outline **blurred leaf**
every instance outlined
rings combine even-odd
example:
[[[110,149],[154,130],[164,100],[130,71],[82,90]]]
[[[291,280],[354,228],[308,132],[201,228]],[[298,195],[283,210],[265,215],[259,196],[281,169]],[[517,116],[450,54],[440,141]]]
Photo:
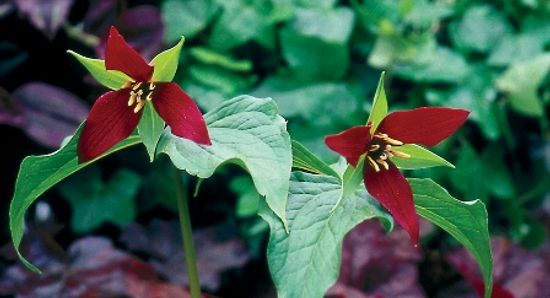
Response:
[[[173,211],[177,215],[177,197],[176,190],[174,186],[174,177],[171,163],[166,159],[156,159],[154,163],[150,164],[151,169],[143,179],[143,180],[148,182],[142,184],[142,190],[143,195],[140,197],[144,200],[140,200],[138,204],[140,210],[148,211],[157,206],[161,206]]]
[[[4,106],[0,107],[0,123],[4,123],[17,126],[24,130],[32,139],[44,146],[51,148],[58,148],[66,137],[72,135],[78,127],[79,123],[85,119],[89,110],[82,100],[75,95],[65,90],[49,84],[38,82],[30,82],[21,86],[14,91],[11,96],[5,99]],[[2,118],[8,121],[3,122]]]
[[[172,284],[162,281],[156,276],[154,268],[136,257],[114,247],[110,239],[97,237],[86,237],[72,243],[65,260],[60,259],[50,252],[43,252],[35,257],[34,262],[46,259],[50,261],[44,265],[44,274],[37,275],[26,270],[20,265],[14,265],[7,269],[0,279],[0,295],[14,295],[18,297],[154,297],[162,298],[181,297],[187,298],[191,296],[185,288],[178,284]]]
[[[293,167],[302,170],[310,172],[316,174],[322,174],[339,178],[339,175],[329,166],[315,155],[299,142],[292,140],[293,162]]]
[[[142,116],[138,124],[138,132],[142,142],[145,146],[151,162],[153,162],[155,157],[156,148],[162,134],[164,130],[165,124],[164,120],[160,117],[154,108],[152,103],[147,102],[145,105],[142,114]]]
[[[484,204],[479,200],[463,202],[452,197],[445,189],[429,179],[408,179],[412,189],[416,207],[419,215],[429,220],[447,232],[463,245],[475,258],[481,270],[485,284],[486,298],[491,297],[493,264],[490,243],[488,227],[488,215]]]
[[[506,71],[496,82],[497,87],[508,95],[509,102],[512,108],[518,112],[528,116],[539,117],[544,117],[544,111],[542,103],[536,91],[550,70],[550,54],[545,54],[533,58],[528,61],[513,63]]]
[[[141,54],[146,60],[150,59],[162,49],[163,43],[164,27],[159,9],[155,6],[149,5],[140,5],[131,7],[127,9],[121,9],[119,0],[103,0],[99,1],[92,1],[83,21],[83,30],[96,38],[87,43],[94,46],[98,57],[104,57],[106,42],[110,26],[115,26],[125,38],[127,42]],[[78,38],[83,38],[82,34],[78,34]]]
[[[166,27],[165,36],[167,41],[174,41],[183,36],[189,39],[192,39],[206,27],[218,9],[214,2],[209,0],[165,0],[162,4],[162,16]]]
[[[397,147],[396,150],[411,155],[411,158],[405,158],[394,156],[391,159],[395,164],[398,168],[405,169],[414,169],[432,167],[440,166],[444,166],[454,168],[454,165],[449,162],[436,154],[421,146],[413,144],[405,144],[405,145]]]
[[[78,233],[85,233],[90,232],[104,223],[109,222],[121,227],[131,223],[135,220],[136,212],[135,198],[141,183],[140,177],[136,174],[128,170],[123,169],[116,171],[112,178],[106,184],[102,181],[100,172],[95,168],[91,168],[90,170],[79,173],[60,186],[60,192],[67,199],[71,206],[72,211],[71,218],[71,226],[72,230]]]
[[[351,230],[344,239],[340,272],[337,283],[329,289],[327,296],[332,297],[368,298],[377,297],[397,297],[420,298],[426,297],[419,281],[418,263],[422,260],[421,251],[410,245],[409,235],[401,228],[396,226],[395,232],[388,234],[377,221],[365,221]]]
[[[28,57],[28,53],[20,48],[16,45],[10,42],[6,41],[0,41],[0,79],[6,78],[10,73],[18,68]],[[1,16],[2,4],[0,4],[0,18]]]
[[[382,120],[388,113],[388,106],[387,99],[384,86],[385,72],[382,72],[376,89],[369,117],[366,124],[372,123],[371,131],[374,132]]]
[[[221,51],[228,51],[249,41],[253,40],[267,48],[274,48],[275,44],[275,39],[274,22],[269,16],[268,12],[263,10],[256,6],[245,4],[247,2],[239,0],[237,1],[227,2],[221,15],[214,24],[208,40],[209,47]]]
[[[61,25],[65,22],[69,15],[70,9],[73,4],[74,0],[13,0],[19,12],[30,19],[28,20],[38,29],[45,33],[49,38],[53,38],[56,34]]]
[[[113,90],[117,90],[121,88],[128,82],[133,80],[125,74],[119,71],[113,70],[106,70],[105,64],[104,60],[88,58],[81,55],[71,50],[67,52],[77,59],[89,72],[98,82],[104,86]]]
[[[170,222],[154,219],[146,227],[138,224],[129,225],[123,231],[120,237],[120,241],[133,251],[148,254],[149,262],[163,278],[174,284],[188,284],[184,255],[182,250],[181,235],[177,221]],[[217,290],[222,284],[222,273],[229,269],[242,267],[251,257],[242,240],[238,239],[227,224],[221,224],[196,230],[193,233],[197,254],[197,264],[200,269],[200,277],[201,285],[211,291]]]
[[[195,64],[189,68],[190,77],[208,87],[219,91],[226,96],[235,96],[241,91],[247,90],[255,81],[255,77],[251,75],[245,75],[233,72],[216,66],[210,65]]]
[[[544,49],[544,44],[542,40],[536,36],[524,34],[518,35],[505,35],[493,50],[488,60],[488,64],[498,66],[506,66],[512,63],[525,61],[530,59],[543,53]]]
[[[244,176],[240,176],[235,178],[231,180],[230,187],[232,191],[238,194],[236,209],[236,213],[238,217],[247,217],[254,216],[258,213],[260,206],[260,196],[256,190],[254,186],[253,181],[248,177]]]
[[[359,107],[360,98],[348,84],[340,82],[314,83],[312,84],[300,84],[293,80],[289,80],[287,76],[279,75],[265,79],[260,86],[251,93],[258,97],[269,96],[275,99],[280,109],[281,114],[287,117],[302,117],[314,126],[333,126],[337,123],[348,124],[352,125],[353,121],[350,117]]]
[[[506,34],[511,32],[512,28],[506,17],[498,10],[489,5],[477,5],[469,8],[459,22],[451,25],[450,35],[455,45],[459,48],[461,48],[468,52],[472,51],[485,53],[490,51]]]
[[[154,67],[154,71],[152,76],[152,80],[156,82],[171,82],[175,76],[179,62],[180,53],[185,40],[186,39],[182,36],[177,44],[173,47],[162,52],[157,55],[152,59],[151,63]]]
[[[290,138],[286,130],[286,122],[277,112],[277,107],[274,101],[268,98],[264,99],[247,96],[240,96],[225,102],[219,107],[203,115],[207,123],[212,144],[211,146],[201,146],[189,140],[173,136],[167,128],[159,143],[157,151],[168,155],[176,167],[200,178],[208,178],[213,174],[217,167],[226,162],[234,162],[248,170],[259,193],[265,196],[268,206],[285,222],[285,208],[287,199],[288,181],[292,164],[292,152]]]
[[[238,72],[248,72],[252,70],[253,65],[250,60],[238,60],[230,57],[226,54],[220,53],[205,47],[194,47],[189,50],[189,53],[192,57],[205,64],[215,65],[228,70]]]
[[[338,79],[343,77],[347,72],[349,65],[348,41],[351,35],[354,23],[354,12],[348,8],[341,7],[330,10],[310,9],[297,9],[295,17],[280,33],[282,52],[284,58],[299,78],[305,80],[328,79]]]
[[[57,151],[47,155],[26,157],[21,164],[15,187],[15,192],[12,199],[9,212],[10,228],[13,243],[20,260],[30,269],[35,272],[39,272],[39,269],[34,266],[20,254],[19,248],[23,235],[25,226],[24,219],[26,211],[37,198],[53,186],[60,182],[65,178],[92,163],[108,155],[125,148],[139,143],[139,137],[135,136],[131,136],[125,140],[119,143],[98,158],[86,163],[78,164],[77,145],[81,129],[80,127],[66,145]]]
[[[408,39],[395,34],[382,34],[377,36],[373,49],[370,52],[368,58],[368,64],[373,67],[380,69],[388,68],[395,64],[406,62],[414,61],[419,52],[431,42],[430,38],[423,37],[412,39]]]
[[[391,221],[389,215],[380,209],[373,199],[368,196],[364,188],[359,189],[351,196],[343,198],[340,204],[335,205],[339,199],[342,190],[340,181],[334,177],[314,175],[301,172],[293,172],[291,179],[287,209],[289,233],[286,232],[283,225],[272,212],[265,208],[260,213],[263,219],[269,223],[271,232],[268,248],[268,264],[280,297],[321,297],[325,292],[338,278],[341,249],[344,236],[355,226],[365,220],[378,217],[386,221]]]

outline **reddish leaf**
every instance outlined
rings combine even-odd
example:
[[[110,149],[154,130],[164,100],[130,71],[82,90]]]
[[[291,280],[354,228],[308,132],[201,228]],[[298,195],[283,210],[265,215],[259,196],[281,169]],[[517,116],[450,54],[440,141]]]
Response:
[[[34,26],[42,31],[51,38],[55,35],[57,31],[64,22],[68,18],[69,12],[74,0],[14,0],[15,3],[19,11],[24,15],[28,17],[30,21]]]
[[[396,166],[389,162],[390,166],[388,170],[383,169],[377,172],[372,167],[365,165],[364,170],[364,182],[368,192],[385,208],[390,212],[398,224],[402,226],[409,234],[411,242],[416,246],[419,239],[419,225],[418,216],[415,208],[411,189],[408,183]]]
[[[355,227],[345,238],[343,246],[341,270],[338,281],[327,293],[329,297],[362,298],[388,297],[403,298],[425,297],[418,281],[418,275],[417,264],[421,258],[419,251],[410,246],[406,240],[408,236],[404,230],[398,227],[390,234],[386,234],[380,224],[375,221],[367,221]]]
[[[110,30],[107,42],[105,54],[105,64],[107,69],[112,70],[118,70],[126,74],[135,80],[144,82],[150,79],[153,71],[153,67],[145,62],[145,61],[134,49],[130,47],[114,26]]]
[[[32,139],[45,146],[53,148],[58,148],[64,138],[74,133],[80,122],[85,119],[88,109],[84,103],[75,95],[63,89],[48,84],[37,82],[32,82],[21,86],[14,91],[11,96],[4,92],[0,96],[0,123],[7,124],[19,127],[25,131]]]
[[[329,148],[345,157],[348,162],[355,167],[361,155],[366,152],[368,144],[371,140],[370,125],[366,126],[357,126],[346,130],[338,134],[330,135],[325,138],[325,143]]]
[[[99,156],[112,147],[120,141],[128,137],[136,127],[141,117],[141,111],[135,114],[132,108],[128,106],[129,91],[126,88],[121,90],[108,92],[99,97],[94,104],[81,132],[78,147],[79,162],[85,162],[93,159]]]
[[[146,228],[137,224],[128,226],[121,235],[121,239],[130,249],[146,253],[151,256],[150,262],[163,277],[176,284],[188,284],[188,279],[185,266],[184,255],[181,248],[181,239],[177,223],[154,220]],[[198,230],[193,234],[197,252],[197,260],[200,278],[202,286],[210,290],[217,290],[221,284],[221,274],[228,269],[242,266],[247,262],[250,256],[243,242],[232,234],[227,235],[227,225],[220,225],[215,227]]]
[[[157,85],[157,90],[154,95],[153,104],[157,112],[165,121],[171,129],[172,134],[184,138],[191,140],[199,144],[207,145],[211,145],[211,143],[205,121],[201,112],[193,100],[175,83],[161,83]]]
[[[377,131],[388,134],[392,138],[405,143],[419,144],[427,146],[434,146],[449,136],[459,128],[466,120],[470,112],[466,110],[440,107],[422,107],[416,109],[394,112],[387,115],[378,127]]]

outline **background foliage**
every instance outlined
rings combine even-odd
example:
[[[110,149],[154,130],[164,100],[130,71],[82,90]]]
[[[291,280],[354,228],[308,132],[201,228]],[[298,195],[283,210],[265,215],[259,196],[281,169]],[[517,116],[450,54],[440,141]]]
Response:
[[[432,1],[424,0],[360,1],[240,0],[88,1],[54,0],[48,1],[0,0],[0,124],[3,139],[1,203],[0,209],[6,215],[18,166],[25,155],[50,152],[78,127],[92,101],[103,91],[65,51],[70,48],[87,56],[102,56],[106,30],[113,23],[144,56],[151,58],[163,48],[175,45],[183,34],[186,38],[175,80],[192,95],[204,112],[239,94],[274,98],[287,121],[291,136],[330,163],[337,159],[321,142],[324,136],[365,122],[381,70],[386,70],[386,89],[391,108],[398,109],[430,104],[472,109],[470,120],[455,136],[434,149],[457,167],[453,170],[436,168],[409,172],[408,177],[429,177],[446,187],[453,196],[465,200],[482,199],[488,207],[491,233],[513,243],[499,244],[505,252],[510,245],[543,265],[541,269],[517,269],[542,279],[550,274],[544,267],[544,252],[548,250],[550,163],[550,124],[548,118],[550,95],[550,4],[541,0],[485,1],[478,0]],[[51,221],[65,225],[63,229],[35,229],[35,238],[27,244],[35,257],[46,260],[76,252],[82,233],[111,238],[119,248],[100,242],[92,242],[114,254],[118,248],[140,253],[148,264],[164,263],[150,269],[161,276],[170,263],[162,253],[144,252],[121,239],[128,224],[148,226],[154,219],[175,219],[173,194],[164,159],[149,166],[144,148],[135,148],[118,153],[46,194],[35,208],[34,222]],[[225,167],[201,186],[198,199],[192,201],[193,224],[198,228],[222,224],[226,226],[209,243],[235,243],[245,257],[222,268],[208,269],[210,274],[223,277],[207,289],[221,296],[272,295],[272,284],[265,265],[268,225],[256,215],[262,204],[251,181],[238,167]],[[442,233],[426,228],[422,254],[392,262],[412,269],[418,277],[408,283],[412,293],[431,296],[469,288],[461,284],[459,273],[468,276],[455,260],[454,242]],[[356,282],[370,278],[344,267],[340,281],[329,291],[336,296],[343,289],[372,294],[398,295],[376,282]],[[529,297],[525,288],[506,287],[516,276],[499,278],[497,269],[495,280],[518,297]],[[10,270],[17,270],[6,261],[1,266],[3,283],[18,284]],[[351,233],[344,243],[344,263],[360,239],[353,241]],[[100,219],[77,215],[84,210],[107,210]],[[2,217],[1,243],[8,243],[7,215]],[[365,262],[363,271],[378,268],[383,272],[384,262]],[[438,274],[437,268],[460,268],[453,273]],[[5,286],[0,294],[15,294],[18,288]],[[375,233],[377,227],[366,225],[364,234]],[[389,241],[383,249],[402,249]],[[91,189],[84,194],[74,191],[85,185]],[[536,283],[530,285],[535,293],[541,293]],[[92,290],[97,284],[81,282]]]

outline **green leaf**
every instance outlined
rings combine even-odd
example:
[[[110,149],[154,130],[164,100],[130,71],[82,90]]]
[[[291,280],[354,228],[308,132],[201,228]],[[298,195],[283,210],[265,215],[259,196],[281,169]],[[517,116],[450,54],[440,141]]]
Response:
[[[342,78],[347,72],[350,62],[348,50],[348,43],[354,24],[354,14],[352,9],[340,7],[331,10],[319,9],[297,9],[295,19],[280,31],[282,54],[290,67],[300,79],[309,81],[318,80],[332,80]]]
[[[151,63],[154,67],[154,71],[151,79],[155,82],[171,82],[175,76],[179,62],[180,53],[185,40],[185,39],[182,35],[180,39],[175,46],[160,53],[154,57]]]
[[[270,226],[271,230],[267,253],[269,268],[278,292],[278,297],[287,297],[314,298],[323,297],[324,293],[336,280],[340,271],[341,248],[344,236],[354,227],[365,220],[377,217],[391,223],[391,217],[381,209],[377,203],[369,196],[364,188],[360,188],[350,196],[345,198],[332,210],[341,195],[342,190],[340,180],[336,177],[315,175],[301,172],[293,172],[291,179],[287,209],[289,233],[286,232],[283,226],[276,216],[266,208],[260,211],[260,215]]]
[[[113,70],[106,70],[104,60],[88,58],[70,50],[67,52],[77,59],[89,72],[98,82],[104,86],[113,90],[117,90],[122,88],[126,83],[132,81],[130,77],[123,73],[119,71]]]
[[[167,41],[172,42],[178,40],[181,36],[185,36],[188,38],[193,38],[205,28],[214,16],[219,7],[210,0],[165,0],[162,4],[161,11],[166,30],[165,36]]]
[[[297,141],[292,140],[293,166],[295,168],[307,171],[313,173],[318,174],[322,174],[339,178],[339,175],[332,168],[319,158],[303,145]]]
[[[419,215],[427,219],[447,232],[463,245],[474,257],[480,267],[485,283],[485,298],[491,297],[493,264],[490,243],[490,238],[488,230],[488,216],[484,203],[478,200],[462,202],[452,197],[445,189],[429,179],[408,179],[412,189],[417,210]]]
[[[496,84],[497,88],[507,93],[510,105],[516,111],[528,116],[539,117],[544,117],[544,108],[541,100],[537,94],[537,90],[550,70],[550,54],[545,54],[533,58],[527,61],[512,64],[501,77],[497,79]]]
[[[231,180],[230,187],[232,191],[238,194],[238,198],[236,206],[236,213],[239,218],[243,218],[247,217],[256,216],[260,208],[261,198],[254,186],[253,181],[249,177],[245,176],[240,176]]]
[[[455,168],[453,164],[427,149],[421,146],[413,144],[405,144],[405,145],[397,147],[394,149],[412,156],[409,158],[404,158],[395,156],[391,158],[391,159],[398,168],[405,169],[415,169],[433,167],[440,166],[444,166],[448,167]]]
[[[250,174],[259,193],[265,196],[268,206],[285,222],[285,212],[290,172],[292,164],[292,152],[290,138],[286,130],[286,122],[277,112],[277,107],[274,101],[268,98],[262,99],[249,96],[240,96],[225,102],[219,107],[209,112],[204,116],[207,123],[212,145],[208,146],[201,146],[189,140],[173,136],[168,129],[163,134],[157,148],[157,153],[164,153],[168,155],[176,167],[200,178],[209,178],[220,164],[227,162],[235,162],[245,168]]]
[[[156,147],[164,130],[165,124],[164,120],[160,117],[154,108],[152,103],[147,102],[144,107],[141,120],[138,125],[138,132],[142,142],[145,146],[152,163],[154,160]]]
[[[60,190],[62,195],[69,201],[72,210],[71,219],[71,224],[72,230],[78,233],[87,233],[107,222],[122,227],[133,222],[136,216],[136,208],[135,199],[141,183],[140,177],[136,174],[128,170],[123,169],[116,172],[107,184],[102,181],[100,171],[96,168],[90,168],[91,171],[82,172],[72,177],[68,182],[61,185]]]
[[[117,144],[111,149],[99,157],[91,161],[79,164],[77,153],[77,144],[81,129],[80,127],[73,137],[69,140],[67,144],[57,151],[50,154],[39,156],[30,156],[25,158],[22,163],[16,180],[15,191],[9,210],[10,228],[11,235],[16,252],[21,261],[30,269],[35,272],[41,271],[33,265],[22,256],[19,248],[24,232],[24,217],[27,210],[34,201],[42,194],[65,178],[69,176],[101,158],[130,146],[141,143],[139,137],[135,136],[131,136]]]
[[[218,66],[227,70],[238,72],[248,72],[252,70],[253,65],[250,60],[237,60],[231,57],[227,54],[223,54],[215,51],[208,48],[200,47],[194,47],[189,50],[189,54],[194,58],[203,63]]]
[[[367,123],[372,123],[371,131],[374,132],[382,120],[388,113],[388,106],[387,99],[384,87],[385,71],[384,70],[381,74],[376,90],[374,97],[373,102],[370,113]]]
[[[505,15],[489,5],[480,5],[478,6],[473,6],[466,11],[460,22],[452,25],[450,34],[455,45],[467,51],[473,51],[485,53],[491,50],[500,40],[504,36],[513,30]]]

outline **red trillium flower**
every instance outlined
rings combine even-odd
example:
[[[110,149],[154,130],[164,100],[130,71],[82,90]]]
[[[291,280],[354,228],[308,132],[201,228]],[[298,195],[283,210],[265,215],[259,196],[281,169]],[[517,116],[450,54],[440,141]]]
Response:
[[[345,157],[352,166],[356,167],[361,156],[365,153],[364,174],[364,183],[369,193],[385,208],[391,213],[394,218],[409,234],[414,245],[418,245],[419,233],[418,217],[415,209],[411,187],[396,166],[392,163],[391,158],[396,157],[410,158],[410,155],[398,149],[405,144],[418,144],[426,146],[434,146],[449,136],[464,123],[469,113],[467,110],[438,107],[423,107],[415,109],[389,113],[371,135],[371,124],[353,127],[338,134],[327,136],[325,142],[329,148]]]
[[[155,110],[171,129],[172,134],[195,142],[203,145],[210,145],[211,143],[205,122],[199,109],[190,97],[177,84],[170,82],[153,82],[152,77],[154,66],[149,64],[132,48],[128,44],[115,28],[111,27],[107,41],[105,57],[105,66],[107,70],[115,70],[123,72],[132,79],[119,90],[107,92],[98,98],[92,108],[81,133],[78,145],[79,162],[86,162],[99,156],[119,142],[128,137],[137,126],[141,118],[143,109],[147,102],[151,102]]]

